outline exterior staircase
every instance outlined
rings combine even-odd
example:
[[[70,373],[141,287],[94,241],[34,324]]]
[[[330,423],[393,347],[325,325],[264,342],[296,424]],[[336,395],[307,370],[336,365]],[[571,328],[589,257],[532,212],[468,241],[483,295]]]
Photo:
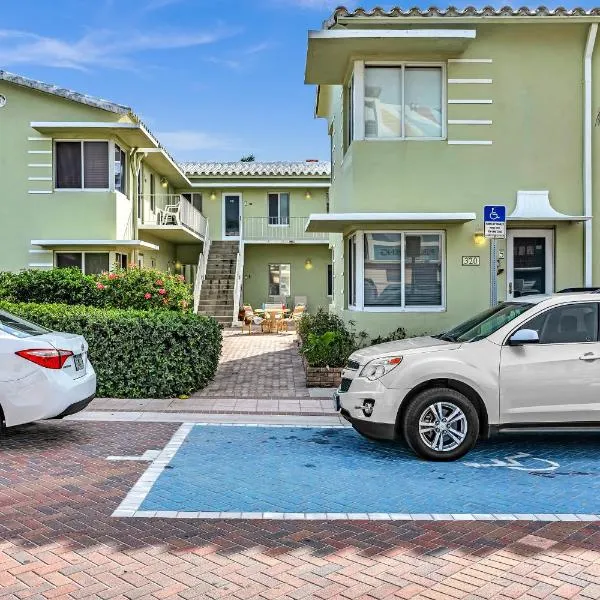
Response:
[[[239,250],[239,241],[212,241],[210,247],[207,263],[205,278],[202,285],[197,313],[211,316],[226,327],[231,326],[233,320],[235,279],[236,275],[236,261]]]

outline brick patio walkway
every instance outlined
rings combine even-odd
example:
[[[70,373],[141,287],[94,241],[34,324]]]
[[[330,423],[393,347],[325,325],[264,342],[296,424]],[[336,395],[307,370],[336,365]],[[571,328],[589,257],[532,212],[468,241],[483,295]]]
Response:
[[[107,455],[138,455],[149,449],[160,448],[167,442],[178,425],[147,423],[91,423],[66,421],[41,423],[9,432],[0,442],[0,598],[40,598],[135,599],[192,598],[366,600],[397,598],[421,600],[530,600],[575,598],[581,600],[600,599],[600,527],[599,523],[335,521],[211,521],[176,519],[114,519],[109,516],[144,470],[148,463],[105,461]]]
[[[332,414],[334,409],[330,391],[324,391],[319,398],[306,387],[303,368],[294,332],[275,334],[242,334],[238,328],[223,331],[223,352],[215,379],[203,390],[195,394],[189,399],[145,400],[97,399],[90,405],[89,410],[158,411],[259,414]]]

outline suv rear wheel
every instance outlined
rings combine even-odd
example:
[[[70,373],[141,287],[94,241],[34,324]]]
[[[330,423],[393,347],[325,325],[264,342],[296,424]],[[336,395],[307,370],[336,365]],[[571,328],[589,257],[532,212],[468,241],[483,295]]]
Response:
[[[407,408],[402,425],[404,437],[411,448],[417,455],[428,460],[443,461],[455,460],[463,456],[474,447],[478,437],[479,427],[479,417],[476,409],[466,396],[455,390],[448,388],[432,388],[419,393]]]

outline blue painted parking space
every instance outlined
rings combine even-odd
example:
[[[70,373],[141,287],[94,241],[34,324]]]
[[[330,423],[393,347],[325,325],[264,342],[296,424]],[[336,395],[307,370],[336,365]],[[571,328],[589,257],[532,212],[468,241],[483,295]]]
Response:
[[[191,428],[187,436],[139,506],[140,511],[291,513],[401,513],[434,515],[453,514],[600,514],[600,436],[565,436],[533,435],[505,436],[480,444],[460,462],[434,463],[420,460],[405,446],[367,440],[349,428],[318,428],[196,425]]]

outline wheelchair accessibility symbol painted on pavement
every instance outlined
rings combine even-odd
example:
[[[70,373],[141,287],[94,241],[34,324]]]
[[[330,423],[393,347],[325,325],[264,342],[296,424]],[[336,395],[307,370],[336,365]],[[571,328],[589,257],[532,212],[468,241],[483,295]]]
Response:
[[[490,463],[482,463],[468,462],[462,463],[466,466],[476,468],[490,468],[494,467],[505,468],[513,470],[524,471],[536,473],[545,473],[554,471],[560,467],[559,463],[545,459],[537,458],[527,453],[517,453],[517,454],[505,457],[504,460],[500,459],[492,459]],[[518,459],[527,459],[524,464]]]

